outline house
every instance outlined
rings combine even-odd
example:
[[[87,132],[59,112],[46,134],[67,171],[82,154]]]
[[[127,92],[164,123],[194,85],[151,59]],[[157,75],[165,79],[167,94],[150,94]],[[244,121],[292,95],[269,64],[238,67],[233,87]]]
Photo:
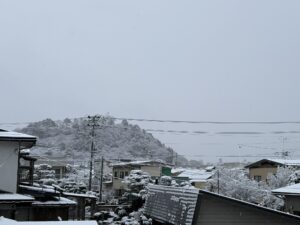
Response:
[[[149,216],[154,220],[153,224],[168,224],[179,225],[183,224],[190,225],[221,225],[228,224],[251,225],[300,225],[300,217],[250,203],[243,201],[227,197],[203,190],[179,188],[175,187],[155,185],[150,185],[149,190],[149,196],[145,204],[145,214]]]
[[[180,183],[182,181],[190,181],[193,186],[199,189],[205,189],[207,185],[209,179],[214,175],[215,171],[214,172],[214,167],[208,167],[210,168],[200,169],[184,169],[186,168],[178,169],[172,169],[172,175],[174,174],[177,176],[172,176],[172,178],[176,180],[177,183]]]
[[[263,159],[256,162],[250,164],[245,167],[245,168],[249,169],[249,177],[257,181],[262,181],[267,182],[267,179],[268,175],[272,174],[276,174],[278,166],[279,167],[285,167],[289,166],[291,167],[300,168],[300,160],[282,159]]]
[[[2,130],[0,130],[0,151],[1,153],[0,162],[0,216],[2,216],[19,221],[30,221],[53,220],[57,220],[59,216],[62,220],[79,219],[76,214],[72,217],[70,209],[77,206],[76,202],[62,196],[62,190],[56,189],[55,187],[43,186],[33,183],[34,162],[36,161],[36,158],[29,155],[29,151],[24,150],[31,148],[36,142],[36,137],[24,134]]]
[[[62,190],[56,188],[51,186],[41,186],[19,185],[19,192],[23,194],[28,196],[32,196],[34,199],[31,204],[30,209],[30,215],[28,220],[33,221],[51,221],[56,220],[59,216],[62,220],[77,219],[76,214],[71,214],[70,212],[75,210],[77,204],[76,202],[62,196]]]
[[[171,167],[169,166],[165,163],[161,161],[155,160],[149,160],[145,161],[139,161],[123,162],[115,163],[111,164],[112,168],[113,176],[113,182],[112,186],[115,191],[117,195],[121,195],[124,191],[126,187],[124,183],[123,182],[124,178],[129,175],[130,171],[135,170],[141,170],[148,173],[153,179],[157,179],[164,175],[169,176],[171,176]]]
[[[294,214],[300,216],[300,183],[292,185],[285,187],[283,187],[278,189],[272,190],[272,193],[275,195],[283,198],[285,202],[285,206],[284,207],[286,212]]]
[[[0,130],[0,150],[1,154],[0,161],[0,190],[6,192],[16,193],[18,185],[18,176],[19,160],[20,150],[30,148],[36,143],[36,137],[28,135],[15,132],[12,132],[4,130]]]
[[[29,208],[34,200],[34,198],[29,196],[24,195],[17,193],[18,189],[18,185],[20,181],[19,176],[19,168],[20,150],[30,148],[36,143],[36,137],[24,134],[4,130],[0,130],[0,155],[1,153],[0,162],[0,216],[5,216],[9,218],[21,220],[29,220],[29,214],[30,210]]]

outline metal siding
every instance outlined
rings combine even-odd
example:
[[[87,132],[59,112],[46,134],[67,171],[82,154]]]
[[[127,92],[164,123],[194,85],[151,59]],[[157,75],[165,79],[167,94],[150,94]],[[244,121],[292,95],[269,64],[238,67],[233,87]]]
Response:
[[[201,225],[264,225],[300,225],[300,220],[296,218],[289,217],[281,215],[275,212],[273,213],[270,211],[264,210],[260,208],[256,208],[252,206],[245,205],[239,202],[233,202],[233,201],[216,196],[209,195],[204,193],[199,195],[201,200],[200,210],[197,211],[197,222],[194,224]]]

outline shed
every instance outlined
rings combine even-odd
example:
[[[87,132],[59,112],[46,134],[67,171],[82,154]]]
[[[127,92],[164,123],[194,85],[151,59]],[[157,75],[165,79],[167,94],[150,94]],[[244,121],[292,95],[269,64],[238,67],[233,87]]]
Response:
[[[273,190],[272,191],[273,194],[279,196],[283,197],[283,198],[285,202],[285,211],[289,213],[295,214],[300,216],[300,183],[299,183],[297,184],[296,184],[288,186]]]

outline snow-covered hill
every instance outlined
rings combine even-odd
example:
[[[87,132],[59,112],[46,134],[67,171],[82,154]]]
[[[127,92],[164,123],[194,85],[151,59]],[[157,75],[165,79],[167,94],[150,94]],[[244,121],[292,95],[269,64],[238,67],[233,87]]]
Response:
[[[175,157],[175,154],[172,149],[167,147],[149,133],[139,127],[140,126],[130,124],[125,120],[120,123],[116,123],[111,117],[105,117],[104,124],[96,129],[95,134],[95,158],[103,156],[107,159],[162,159],[170,163],[172,163]],[[87,126],[87,120],[83,118],[73,119],[66,119],[62,121],[54,121],[50,119],[46,119],[42,121],[32,123],[17,131],[37,136],[38,140],[37,146],[32,149],[33,154],[53,156],[61,156],[88,161],[90,157],[91,139],[91,127]],[[187,160],[181,159],[182,162]]]

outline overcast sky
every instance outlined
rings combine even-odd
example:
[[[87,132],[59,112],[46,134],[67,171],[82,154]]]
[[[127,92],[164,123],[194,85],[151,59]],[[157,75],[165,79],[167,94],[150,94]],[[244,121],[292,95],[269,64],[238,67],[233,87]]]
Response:
[[[0,82],[2,95],[1,102],[0,123],[13,122],[35,121],[47,118],[59,119],[67,117],[75,117],[98,113],[103,114],[108,113],[113,116],[162,119],[234,121],[299,120],[300,110],[299,98],[300,94],[300,28],[300,0],[251,0],[247,1],[229,0],[200,1],[158,0],[145,1],[137,0],[90,0],[86,1],[78,0],[24,1],[0,0]],[[199,153],[199,139],[188,140],[191,136],[177,144],[169,144],[180,152]],[[180,129],[223,131],[228,127],[189,127],[180,124]],[[175,143],[178,137],[166,137],[157,135],[164,141]],[[300,130],[300,127],[280,127],[267,130]],[[158,124],[142,124],[146,128],[160,128]],[[234,143],[229,149],[239,143],[233,137],[229,143]],[[246,130],[258,130],[256,126]],[[203,135],[203,142],[208,140]]]

